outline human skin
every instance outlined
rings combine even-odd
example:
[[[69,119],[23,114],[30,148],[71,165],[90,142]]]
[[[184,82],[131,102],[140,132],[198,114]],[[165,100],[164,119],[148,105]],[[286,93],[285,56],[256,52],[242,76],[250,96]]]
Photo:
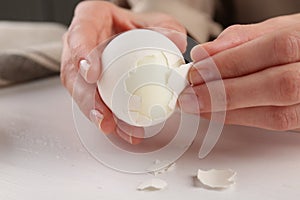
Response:
[[[169,32],[163,33],[175,43],[182,52],[186,47],[186,39],[181,36],[186,36],[186,30],[180,23],[173,18],[167,15],[159,13],[146,13],[142,14],[134,13],[128,10],[118,7],[112,3],[101,1],[83,1],[76,7],[73,20],[67,32],[63,38],[64,47],[63,49],[61,69],[61,79],[63,84],[69,92],[83,113],[105,133],[112,133],[117,135],[126,141],[132,144],[136,144],[140,142],[143,134],[143,129],[139,127],[133,127],[117,119],[110,110],[103,102],[97,90],[96,83],[101,73],[101,66],[92,58],[88,56],[91,51],[100,44],[116,34],[129,30],[139,28],[156,27],[174,30],[174,33]],[[180,36],[176,33],[181,33]],[[82,76],[77,76],[79,74]]]
[[[192,50],[191,55],[195,63],[194,68],[190,70],[189,79],[193,86],[182,93],[179,100],[182,109],[186,112],[200,115],[206,118],[210,118],[211,112],[217,113],[225,110],[217,106],[213,110],[212,107],[208,87],[223,81],[225,89],[227,103],[225,107],[226,113],[225,123],[230,124],[243,125],[273,130],[290,130],[300,128],[300,14],[295,14],[270,19],[260,23],[248,25],[235,25],[230,27],[223,31],[217,39],[211,42],[197,46]],[[216,73],[203,62],[207,57],[202,54],[203,49],[207,52],[216,65],[221,76],[222,80],[218,79]],[[203,77],[199,74],[210,74],[205,84]],[[199,105],[200,109],[194,109]]]
[[[224,111],[217,107],[212,111],[208,86],[220,82],[213,75],[205,84],[200,71],[210,70],[201,61],[206,59],[201,52],[205,50],[215,63],[224,83],[227,103],[225,107],[226,113],[225,123],[250,126],[274,130],[288,130],[300,128],[300,14],[274,18],[257,24],[232,26],[223,31],[216,40],[206,43],[194,48],[191,53],[195,64],[189,75],[189,81],[194,85],[179,96],[179,104],[184,111],[190,113],[197,114],[209,119],[212,112]],[[88,59],[88,55],[97,45],[116,34],[131,29],[149,27],[161,27],[171,29],[186,34],[185,29],[174,19],[167,15],[156,13],[136,14],[107,2],[97,1],[86,1],[79,4],[75,11],[75,15],[71,25],[64,37],[64,47],[62,59],[61,79],[63,84],[71,94],[79,94],[73,97],[83,113],[105,133],[114,133],[126,141],[132,143],[139,143],[140,139],[131,136],[142,134],[143,129],[130,126],[119,120],[116,120],[111,112],[102,101],[98,92],[93,95],[96,88],[96,82],[101,72],[101,66],[95,66],[92,61]],[[186,44],[173,36],[166,35],[175,42],[183,52]],[[78,73],[82,75],[82,80],[73,88]],[[86,60],[90,67],[80,67],[80,60]],[[200,105],[200,111],[194,108]],[[191,94],[195,92],[196,96]]]

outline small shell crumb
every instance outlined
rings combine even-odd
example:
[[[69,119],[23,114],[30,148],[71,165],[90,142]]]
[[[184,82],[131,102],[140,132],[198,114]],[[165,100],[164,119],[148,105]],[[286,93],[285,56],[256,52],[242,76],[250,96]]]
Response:
[[[157,175],[172,171],[175,169],[176,163],[173,163],[169,164],[169,161],[165,161],[155,160],[153,165],[148,168],[147,167],[147,171],[155,176],[157,176]]]

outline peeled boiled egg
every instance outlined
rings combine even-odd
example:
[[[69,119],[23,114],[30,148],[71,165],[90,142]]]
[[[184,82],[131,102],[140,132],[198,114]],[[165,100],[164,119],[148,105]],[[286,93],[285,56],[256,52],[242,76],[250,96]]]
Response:
[[[186,65],[183,57],[180,51],[174,43],[168,38],[162,34],[155,31],[142,29],[138,29],[125,32],[116,37],[107,45],[102,54],[102,64],[103,72],[101,77],[98,82],[98,86],[99,92],[103,100],[117,117],[125,122],[134,126],[146,127],[158,124],[166,120],[174,111],[176,107],[176,102],[179,94],[187,85],[186,77],[191,64]]]

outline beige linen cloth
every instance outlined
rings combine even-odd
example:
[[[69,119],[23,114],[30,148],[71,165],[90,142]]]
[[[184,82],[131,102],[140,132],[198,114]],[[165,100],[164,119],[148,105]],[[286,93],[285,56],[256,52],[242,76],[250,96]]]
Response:
[[[0,87],[1,87],[16,83],[44,77],[47,76],[57,74],[59,73],[62,45],[62,37],[66,29],[64,26],[53,23],[40,23],[36,22],[32,23],[22,22],[14,22],[0,21]]]

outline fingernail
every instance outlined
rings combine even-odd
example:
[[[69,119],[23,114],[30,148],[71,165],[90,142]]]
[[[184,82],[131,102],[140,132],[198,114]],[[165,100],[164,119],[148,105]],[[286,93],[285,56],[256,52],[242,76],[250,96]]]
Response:
[[[88,61],[86,60],[81,60],[80,63],[80,72],[84,79],[87,80],[87,78],[88,72],[91,66],[90,65]]]
[[[198,45],[194,47],[193,47],[190,54],[191,54],[191,57],[194,62],[197,62],[204,59],[209,57],[209,54],[202,45]]]
[[[189,80],[192,85],[202,84],[206,82],[212,81],[216,79],[216,76],[214,71],[216,67],[211,59],[205,59],[205,60],[195,63],[193,67],[190,71],[189,76]]]
[[[202,102],[199,102],[198,98],[197,97],[194,93],[183,92],[180,96],[178,100],[180,108],[185,112],[188,113],[195,114],[199,114],[201,109],[203,108]]]
[[[90,120],[101,130],[102,130],[101,125],[101,123],[104,117],[99,111],[95,110],[91,110],[90,113]]]
[[[125,134],[130,135],[130,136],[138,139],[139,138],[144,138],[144,128],[140,127],[134,127],[120,120],[118,120],[117,125],[117,127],[125,133]]]
[[[116,132],[118,136],[119,135],[122,139],[131,144],[133,144],[132,136],[129,135],[124,133],[120,128],[116,128]]]

